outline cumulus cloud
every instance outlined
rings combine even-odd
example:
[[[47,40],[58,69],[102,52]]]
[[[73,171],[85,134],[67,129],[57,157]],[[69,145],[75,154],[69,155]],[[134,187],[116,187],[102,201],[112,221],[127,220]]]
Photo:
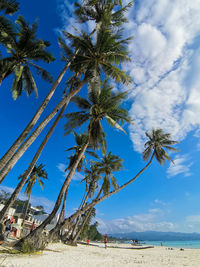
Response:
[[[177,155],[179,156],[175,156],[174,165],[171,161],[169,168],[167,170],[167,174],[169,178],[177,175],[182,174],[184,176],[191,176],[192,174],[190,170],[190,168],[193,164],[192,162],[188,163],[189,161],[188,156],[186,155],[181,155],[183,156]]]
[[[69,172],[68,169],[66,172],[67,165],[63,164],[64,163],[59,163],[57,166],[57,167],[63,175],[63,179],[64,178],[66,178],[66,176],[67,176]],[[72,178],[72,180],[77,181],[79,181],[83,179],[84,177],[83,175],[77,172],[75,172]],[[63,181],[63,180],[62,178],[62,183]]]
[[[169,222],[162,220],[164,213],[161,209],[151,209],[145,214],[138,214],[136,215],[118,219],[110,221],[105,221],[99,218],[98,217],[98,221],[99,225],[98,228],[101,233],[110,233],[108,234],[117,233],[127,233],[135,231],[139,232],[152,230],[150,231],[172,231],[174,228],[174,224],[171,222]]]
[[[179,140],[183,139],[189,131],[199,128],[200,124],[200,93],[198,87],[200,80],[198,73],[200,65],[200,58],[198,37],[200,33],[200,8],[199,1],[176,0],[171,2],[164,0],[144,0],[137,3],[129,13],[129,24],[126,25],[126,33],[135,36],[129,47],[131,54],[132,62],[126,65],[125,67],[132,77],[135,85],[130,96],[133,102],[130,112],[134,122],[130,127],[130,134],[135,150],[142,152],[145,137],[144,133],[154,127],[160,127],[169,132]]]
[[[184,218],[180,221],[172,222],[166,220],[166,211],[161,209],[150,209],[147,213],[134,215],[135,216],[130,216],[125,218],[121,218],[113,220],[107,221],[100,219],[102,218],[96,218],[99,224],[98,229],[101,233],[110,233],[108,234],[121,233],[140,232],[147,231],[158,231],[165,232],[169,231],[176,232],[184,232],[188,233],[199,232],[200,222],[200,214],[191,215]]]

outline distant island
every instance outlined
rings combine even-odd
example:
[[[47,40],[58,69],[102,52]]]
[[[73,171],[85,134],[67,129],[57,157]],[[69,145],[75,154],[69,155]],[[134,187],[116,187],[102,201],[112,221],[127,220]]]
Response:
[[[200,234],[198,233],[191,233],[171,232],[164,232],[150,231],[147,231],[143,232],[136,232],[124,233],[120,233],[110,234],[109,236],[117,239],[130,240],[151,241],[185,241],[196,240],[200,240]]]

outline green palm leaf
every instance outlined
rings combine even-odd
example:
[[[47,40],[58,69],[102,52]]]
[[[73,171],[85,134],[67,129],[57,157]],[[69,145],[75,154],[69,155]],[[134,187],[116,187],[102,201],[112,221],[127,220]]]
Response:
[[[143,158],[146,162],[152,154],[152,152],[158,162],[162,165],[164,164],[166,160],[170,160],[173,162],[171,158],[167,153],[165,150],[166,149],[172,151],[179,151],[175,148],[171,146],[180,142],[178,142],[173,140],[171,140],[171,135],[167,133],[164,133],[162,129],[158,128],[160,129],[152,129],[152,131],[150,133],[146,132],[146,135],[149,139],[150,140],[145,143],[145,149],[143,153]]]

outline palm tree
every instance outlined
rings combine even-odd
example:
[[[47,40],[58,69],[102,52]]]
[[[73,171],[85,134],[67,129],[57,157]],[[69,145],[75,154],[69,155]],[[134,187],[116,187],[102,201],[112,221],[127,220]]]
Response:
[[[43,150],[48,141],[51,136],[57,125],[57,124],[62,116],[65,109],[65,106],[63,106],[63,107],[55,120],[53,124],[44,138],[34,156],[29,166],[24,173],[22,178],[18,184],[10,197],[6,203],[6,204],[2,210],[0,212],[0,222],[2,222],[5,215],[14,202],[16,200],[17,196],[25,184],[29,176],[32,172]]]
[[[81,217],[81,221],[82,219],[80,226],[79,224],[79,228],[76,234],[71,242],[67,242],[72,244],[75,245],[76,245],[77,240],[80,235],[82,234],[83,237],[84,233],[84,232],[88,232],[88,228],[90,227],[90,222],[91,224],[92,218],[94,218],[96,216],[96,212],[95,208],[91,208],[91,209],[86,211]]]
[[[74,135],[75,139],[76,145],[66,150],[67,151],[74,151],[74,153],[70,156],[68,157],[69,161],[68,168],[67,166],[66,170],[70,170],[73,166],[76,161],[79,154],[83,147],[87,141],[88,137],[88,135],[84,133],[82,135],[81,133],[77,134],[77,133],[73,131],[72,134]],[[98,156],[93,150],[93,149],[92,145],[89,144],[85,152],[91,156],[98,158]],[[86,161],[86,159],[85,154],[80,161],[78,165],[77,170],[79,173],[84,167],[84,165]]]
[[[143,153],[143,158],[146,162],[149,159],[150,155],[155,156],[158,162],[162,165],[166,160],[170,160],[173,162],[172,160],[166,152],[165,149],[172,151],[177,151],[177,149],[171,146],[178,143],[177,141],[170,140],[171,136],[169,133],[164,133],[162,129],[158,128],[159,129],[152,129],[151,133],[146,132],[146,136],[150,139],[145,143],[145,148],[146,148]]]
[[[68,168],[67,166],[66,170],[71,170],[73,166],[77,160],[78,156],[86,142],[88,137],[86,134],[78,134],[74,132],[72,132],[75,138],[76,144],[76,145],[71,148],[70,148],[65,151],[69,151],[73,150],[75,152],[70,156],[68,157],[69,161]],[[51,233],[52,237],[55,233],[55,236],[59,230],[59,226],[61,222],[61,218],[64,213],[65,204],[66,200],[66,195],[64,198],[63,204],[60,215],[59,220],[55,228]],[[84,167],[86,160],[86,158],[84,154],[83,156],[79,163],[77,167],[77,171],[80,172]],[[90,155],[96,158],[98,158],[98,156],[95,152],[91,150],[92,148],[91,144],[90,146],[89,144],[85,152]],[[84,203],[87,201],[87,197],[85,197],[85,193],[83,199]],[[82,203],[80,206],[82,207]],[[85,202],[84,200],[85,198]],[[67,189],[68,191],[68,188]]]
[[[126,5],[123,8],[121,1],[105,0],[85,0],[81,6],[78,2],[75,2],[75,8],[76,6],[75,14],[80,22],[83,23],[90,21],[94,21],[98,24],[102,24],[102,23],[107,27],[115,27],[119,28],[122,24],[128,21],[124,14],[127,10],[129,8],[132,6],[132,2],[130,2]]]
[[[36,69],[38,75],[41,75],[43,79],[49,82],[52,82],[52,77],[47,71],[33,62],[41,60],[48,63],[52,62],[55,59],[50,52],[46,51],[46,49],[50,44],[49,42],[41,40],[36,39],[37,23],[36,21],[32,26],[28,24],[22,16],[18,16],[16,23],[18,26],[17,36],[9,36],[8,40],[4,44],[10,56],[0,60],[0,66],[2,66],[0,73],[0,83],[7,77],[13,73],[14,73],[14,78],[12,86],[12,94],[14,99],[17,99],[20,94],[21,96],[22,90],[25,90],[28,96],[34,91],[36,92],[36,95],[38,95],[36,84],[31,72],[30,67],[32,67]]]
[[[124,108],[120,107],[121,103],[127,97],[127,92],[120,93],[114,94],[112,91],[113,87],[109,85],[108,80],[106,78],[102,85],[102,89],[98,84],[92,82],[89,86],[88,91],[88,100],[79,96],[73,97],[71,101],[75,103],[78,108],[82,109],[81,111],[73,112],[66,115],[68,121],[65,125],[65,134],[69,134],[75,127],[80,126],[88,122],[88,127],[87,125],[88,133],[88,137],[91,143],[95,148],[99,148],[99,145],[105,145],[105,133],[103,132],[102,121],[104,119],[113,127],[122,131],[125,132],[123,128],[119,125],[125,122],[131,123],[130,117],[128,116],[128,112]]]
[[[110,152],[106,155],[104,155],[101,161],[95,164],[98,166],[98,173],[100,174],[104,174],[103,181],[103,183],[101,187],[101,191],[103,191],[104,195],[108,193],[110,190],[112,184],[113,189],[115,190],[120,186],[118,186],[116,178],[113,176],[113,172],[122,170],[122,159],[120,158],[116,155],[111,154],[111,152]],[[99,193],[97,197],[98,199],[100,195],[100,192]]]
[[[100,162],[96,162],[91,168],[91,170],[85,172],[89,173],[88,174],[85,178],[86,180],[89,184],[88,195],[93,195],[93,199],[94,201],[94,197],[95,189],[98,188],[98,181],[102,178],[99,174],[104,174],[103,179],[103,184],[102,182],[101,188],[95,199],[98,200],[102,192],[103,192],[105,196],[110,190],[111,185],[111,183],[114,190],[118,189],[118,185],[116,179],[113,175],[113,172],[122,170],[122,160],[118,156],[114,155],[109,152],[107,156],[105,154],[103,157]],[[77,233],[72,236],[72,240],[71,243],[76,245],[77,239],[83,229],[84,225],[88,219],[91,215],[93,208],[89,209],[91,210],[88,210],[87,214],[83,222],[83,224]],[[84,202],[84,205],[82,205],[81,209],[85,208],[86,202]],[[80,221],[81,215],[77,218],[77,222]]]
[[[85,190],[83,198],[79,207],[79,211],[80,210],[85,207],[85,206],[87,202],[88,198],[90,198],[94,199],[94,195],[97,188],[98,190],[98,181],[100,180],[100,176],[98,172],[98,169],[97,164],[96,164],[92,161],[90,161],[89,166],[90,164],[90,168],[89,169],[85,168],[84,170],[85,174],[86,174],[84,179],[81,182],[85,181]],[[76,237],[77,229],[81,219],[81,215],[79,216],[78,216],[75,223],[72,227],[73,227],[72,232],[69,239],[71,239],[72,242],[70,243],[76,243]]]
[[[108,62],[107,69],[107,74],[111,66],[116,63],[115,58],[119,54],[122,50],[125,57],[121,55],[119,65],[125,60],[127,60],[127,53],[125,48],[125,44],[129,41],[127,40],[123,41],[118,34],[118,39],[116,39],[112,48],[112,52],[110,55],[108,50],[106,52],[105,47],[109,45],[104,37],[101,41],[106,41],[105,44],[103,42],[99,42],[96,44],[101,52],[97,55],[96,55],[94,46],[93,54],[91,54],[90,46],[89,46],[79,50],[81,42],[84,43],[84,39],[86,40],[85,44],[87,45],[87,37],[85,33],[81,38],[73,36],[69,36],[70,40],[76,39],[76,45],[73,46],[74,52],[69,49],[64,42],[60,38],[60,45],[65,51],[68,57],[64,59],[68,61],[65,66],[59,75],[57,79],[53,85],[49,93],[37,111],[32,119],[20,135],[9,149],[0,160],[0,170],[4,169],[3,173],[0,174],[0,183],[2,180],[12,168],[20,157],[22,156],[26,149],[24,148],[26,147],[28,148],[35,139],[46,125],[53,117],[57,112],[64,104],[69,102],[73,94],[69,93],[68,97],[59,103],[49,116],[42,122],[32,136],[32,140],[30,139],[24,144],[16,154],[10,163],[8,162],[25,139],[40,117],[43,111],[53,95],[57,87],[61,81],[64,75],[71,63],[75,59],[77,52],[81,55],[83,51],[87,50],[86,54],[90,55],[88,56],[86,64],[90,58],[92,60],[96,58],[96,63],[102,64],[99,55],[104,53],[107,58],[104,63]],[[128,76],[125,76],[123,72],[118,71],[117,79],[124,82],[128,80]],[[74,94],[78,93],[86,81],[83,79],[82,84],[81,82],[75,91]],[[113,4],[113,10],[109,10],[112,14],[115,7]],[[77,67],[79,64],[76,59]],[[115,66],[115,72],[118,70]],[[123,75],[123,79],[119,77]],[[80,44],[79,45],[77,40],[79,40]],[[125,8],[122,13],[126,11]],[[105,49],[101,49],[102,46]],[[89,36],[91,37],[91,33]]]
[[[0,16],[0,43],[2,43],[3,44],[8,42],[9,36],[14,38],[16,36],[16,32],[15,31],[14,26],[11,20],[10,20],[4,16]],[[5,14],[7,14],[11,15],[18,11],[19,5],[19,3],[14,0],[0,0],[0,11],[4,11]],[[5,66],[1,66],[2,69]],[[1,52],[0,54],[0,59],[1,57]]]
[[[18,11],[19,7],[19,3],[17,1],[13,0],[0,0],[0,10],[4,11],[5,14],[7,14],[11,15]]]
[[[77,94],[81,89],[83,85],[94,77],[100,76],[101,73],[111,77],[116,81],[125,83],[130,81],[130,77],[125,74],[119,67],[122,62],[129,60],[126,49],[126,44],[129,40],[122,40],[119,34],[112,35],[109,31],[99,31],[97,35],[97,39],[94,45],[89,35],[84,33],[79,37],[65,33],[72,42],[72,46],[76,52],[79,48],[79,51],[73,59],[74,52],[70,50],[68,46],[63,42],[62,47],[68,55],[68,59],[72,61],[71,62],[70,69],[75,73],[83,73],[84,77],[80,81],[80,74],[78,80],[73,84],[75,85],[69,92],[66,97],[63,98],[54,109],[40,124],[25,142],[21,146],[9,162],[5,164],[3,168],[0,173],[0,183],[9,172],[26,150],[33,142],[48,123],[57,113],[65,104],[67,105],[73,96]]]
[[[28,199],[26,209],[24,215],[23,221],[22,224],[22,228],[24,225],[25,221],[29,205],[30,201],[30,198],[33,187],[37,181],[38,183],[43,190],[44,182],[43,183],[42,179],[47,179],[47,174],[45,170],[44,169],[44,165],[42,164],[38,165],[40,166],[35,166],[32,172],[26,182],[27,186],[26,185],[25,193],[28,197]],[[22,179],[23,177],[23,175],[22,175],[18,178]]]
[[[87,128],[88,132],[88,138],[78,156],[76,161],[73,166],[70,170],[65,180],[61,189],[54,207],[51,213],[37,229],[25,238],[30,240],[32,237],[39,238],[41,233],[46,226],[54,217],[60,206],[64,193],[68,187],[71,181],[73,175],[89,144],[91,144],[95,147],[99,147],[99,144],[104,146],[104,137],[105,135],[101,123],[102,119],[104,118],[114,127],[123,131],[124,131],[119,122],[123,123],[125,121],[130,123],[130,118],[128,115],[126,110],[120,107],[122,100],[124,100],[127,94],[128,93],[121,93],[115,94],[111,92],[112,88],[108,83],[107,79],[103,84],[102,89],[98,88],[98,91],[94,85],[92,85],[88,93],[88,96],[91,102],[91,103],[87,100],[80,97],[76,97],[72,100],[76,103],[79,103],[79,106],[83,108],[83,105],[87,111],[86,113],[84,110],[84,119],[81,124],[82,112],[71,113],[66,116],[70,121],[64,126],[67,133],[69,129],[71,130],[77,125],[80,125],[89,120],[89,124]],[[75,120],[75,116],[77,118],[75,126],[73,122]],[[25,239],[23,239],[19,242],[22,244]],[[81,104],[82,103],[87,103],[87,106]],[[77,113],[77,117],[73,114]]]
[[[68,218],[64,220],[63,225],[74,220],[79,216],[99,203],[111,196],[117,193],[126,187],[138,178],[148,167],[152,162],[154,158],[155,157],[158,162],[162,165],[164,163],[168,160],[170,160],[173,162],[171,158],[167,153],[166,150],[174,151],[178,151],[177,149],[172,146],[180,142],[178,142],[173,140],[171,140],[171,135],[168,133],[164,133],[162,129],[152,129],[151,133],[146,132],[146,135],[150,140],[145,143],[145,147],[146,147],[143,153],[143,159],[146,160],[150,159],[149,160],[145,167],[140,170],[133,178],[116,189],[113,190],[99,198],[100,199],[95,198],[91,203],[87,205],[82,209],[77,211],[69,217]]]
[[[101,178],[99,174],[99,168],[95,161],[90,161],[90,165],[89,163],[90,168],[88,169],[86,168],[84,169],[85,177],[82,181],[85,181],[85,192],[87,192],[87,197],[85,201],[83,202],[87,201],[88,198],[90,198],[94,199],[94,195],[97,188],[98,190],[98,183]]]

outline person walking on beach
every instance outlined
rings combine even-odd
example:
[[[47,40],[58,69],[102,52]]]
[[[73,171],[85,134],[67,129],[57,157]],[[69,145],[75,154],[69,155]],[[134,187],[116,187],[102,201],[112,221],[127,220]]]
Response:
[[[104,238],[105,250],[107,247],[108,237],[106,233],[104,236]]]

